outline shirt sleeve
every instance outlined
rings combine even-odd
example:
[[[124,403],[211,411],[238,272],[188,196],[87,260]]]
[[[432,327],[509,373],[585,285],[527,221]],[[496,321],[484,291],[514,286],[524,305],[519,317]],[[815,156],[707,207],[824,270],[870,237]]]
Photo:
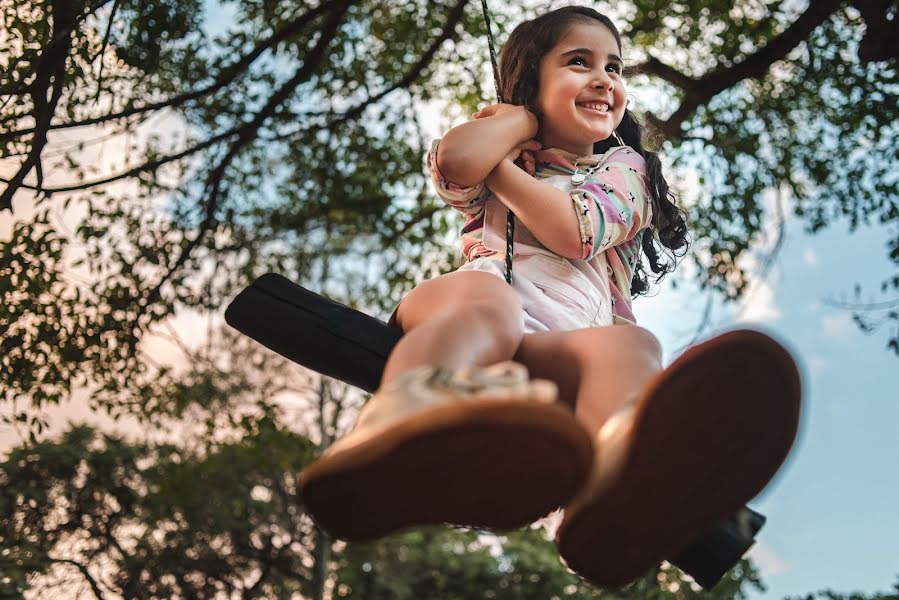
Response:
[[[635,238],[638,232],[650,225],[652,213],[645,163],[641,155],[629,147],[623,147],[607,158],[605,163],[583,184],[570,192],[579,223],[581,239],[581,259],[589,260],[608,249],[625,243]]]
[[[489,191],[484,182],[468,187],[463,187],[447,180],[440,171],[437,165],[437,150],[440,140],[432,140],[427,156],[427,163],[432,182],[439,197],[449,206],[465,214],[470,218],[478,216],[484,211],[484,206],[490,195]]]

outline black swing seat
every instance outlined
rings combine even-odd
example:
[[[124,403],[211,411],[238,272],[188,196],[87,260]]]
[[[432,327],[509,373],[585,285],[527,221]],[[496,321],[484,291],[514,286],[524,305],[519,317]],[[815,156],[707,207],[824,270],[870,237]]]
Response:
[[[225,320],[229,325],[281,355],[307,368],[370,392],[378,389],[385,363],[392,349],[402,336],[402,331],[380,320],[303,288],[280,275],[269,273],[258,278],[235,298],[226,309]],[[755,537],[765,522],[764,516],[744,506],[732,517],[719,523],[669,560],[706,589],[712,588],[755,542]]]

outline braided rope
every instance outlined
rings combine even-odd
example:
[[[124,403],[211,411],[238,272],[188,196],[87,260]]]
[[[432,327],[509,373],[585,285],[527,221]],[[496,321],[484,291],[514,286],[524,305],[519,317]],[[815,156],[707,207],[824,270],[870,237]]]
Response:
[[[486,0],[481,0],[483,14],[487,32],[487,37],[490,56],[492,65],[495,88],[498,102],[503,102],[500,85],[496,54],[490,19]],[[510,210],[508,214],[506,229],[506,245],[505,268],[506,266],[505,278],[507,283],[512,284],[512,264],[513,248],[514,228],[515,224],[514,217],[514,213]]]

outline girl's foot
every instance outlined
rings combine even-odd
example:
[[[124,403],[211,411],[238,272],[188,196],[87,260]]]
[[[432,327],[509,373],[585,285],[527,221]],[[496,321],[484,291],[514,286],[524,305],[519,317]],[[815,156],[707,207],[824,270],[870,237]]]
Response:
[[[569,567],[595,585],[621,585],[632,581],[663,560],[674,555],[719,520],[733,513],[765,487],[788,455],[797,431],[800,405],[800,377],[792,357],[781,345],[760,332],[744,330],[728,332],[691,348],[651,381],[644,391],[606,422],[597,436],[597,456],[589,482],[573,502],[567,506],[555,540],[560,554]]]
[[[373,396],[363,408],[353,431],[326,450],[322,456],[300,473],[300,493],[310,513],[321,526],[340,539],[361,540],[377,538],[406,526],[443,523],[502,529],[524,526],[570,500],[588,478],[595,450],[589,435],[577,422],[571,410],[557,402],[556,384],[543,380],[528,381],[527,368],[511,361],[484,368],[477,367],[453,372],[437,367],[420,367],[404,374]]]

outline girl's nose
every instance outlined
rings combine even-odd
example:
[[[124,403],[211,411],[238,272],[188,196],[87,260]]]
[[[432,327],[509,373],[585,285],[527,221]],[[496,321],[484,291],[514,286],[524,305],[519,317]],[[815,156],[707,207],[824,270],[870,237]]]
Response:
[[[593,87],[595,88],[607,90],[612,91],[614,84],[612,79],[608,75],[603,72],[603,75],[596,76],[593,82]]]

